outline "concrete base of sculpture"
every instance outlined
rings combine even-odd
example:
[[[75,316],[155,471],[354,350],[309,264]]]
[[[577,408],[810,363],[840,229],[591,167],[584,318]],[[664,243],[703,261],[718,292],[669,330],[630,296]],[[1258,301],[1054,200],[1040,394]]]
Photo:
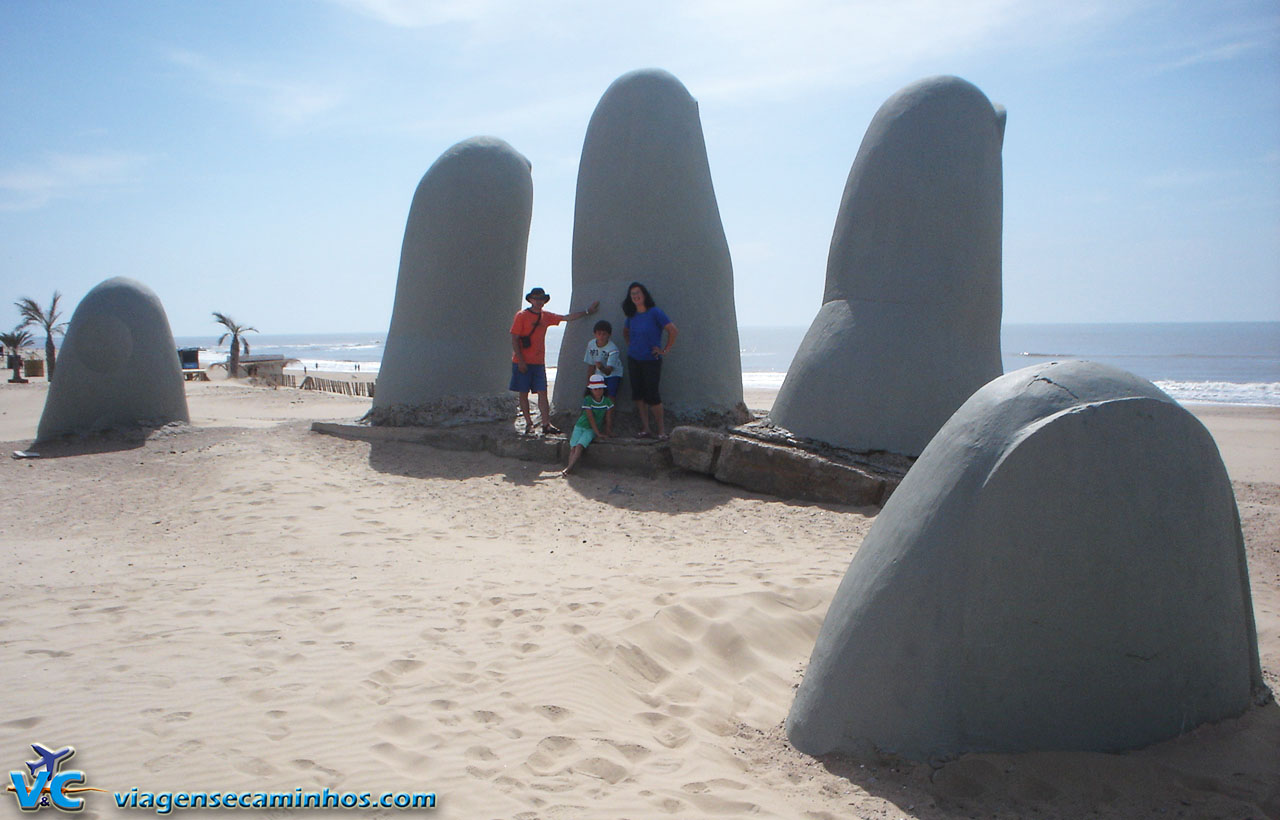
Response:
[[[500,394],[471,396],[450,396],[417,404],[398,404],[373,408],[360,420],[376,426],[407,427],[448,427],[500,420],[511,416],[517,405],[516,394],[508,391]]]
[[[671,434],[670,447],[674,464],[681,469],[708,475],[720,482],[783,498],[861,506],[881,506],[900,482],[907,465],[866,459],[855,463],[829,450],[823,454],[801,446],[791,437],[781,432],[751,424],[720,430],[691,426],[677,426]]]
[[[784,498],[862,506],[882,505],[901,480],[906,467],[902,462],[866,460],[854,463],[798,446],[791,438],[747,425],[730,429],[681,426],[674,429],[669,442],[635,439],[627,435],[595,440],[582,458],[581,467],[653,477],[678,469],[707,475],[723,483]],[[501,457],[559,465],[566,463],[570,449],[567,436],[520,436],[509,417],[506,421],[458,424],[451,421],[433,425],[376,426],[321,422],[311,425],[314,432],[376,443],[398,442],[427,445],[442,449],[492,453]]]
[[[696,409],[682,408],[678,410],[672,410],[669,405],[664,404],[664,426],[668,431],[672,431],[677,427],[683,425],[707,428],[727,428],[751,422],[752,413],[742,401],[733,406],[723,409]],[[642,429],[633,405],[617,409],[615,419],[615,432],[622,436],[630,436]],[[580,415],[580,408],[565,411],[553,410],[553,416],[556,424],[561,427],[572,426]]]
[[[349,439],[367,441],[377,444],[395,442],[425,445],[446,450],[477,452],[487,452],[500,457],[540,463],[560,467],[567,462],[570,449],[567,436],[527,436],[519,434],[509,421],[446,426],[431,426],[371,427],[358,424],[315,422],[311,428],[313,432]],[[627,439],[597,439],[583,457],[582,466],[654,477],[672,469],[670,449],[653,442],[643,442]]]
[[[1232,488],[1214,441],[1198,420],[1149,383],[1123,371],[1086,362],[1064,362],[1012,372],[981,388],[939,431],[881,512],[835,595],[788,719],[788,735],[797,748],[812,755],[877,749],[924,761],[977,751],[1085,750],[1112,751],[1145,746],[1180,734],[1202,723],[1237,715],[1268,694],[1261,677],[1243,541]]]
[[[37,442],[68,434],[83,434],[122,427],[158,427],[173,422],[188,422],[189,416],[180,362],[165,311],[157,295],[143,284],[119,276],[100,283],[85,296],[72,315],[38,428]]]

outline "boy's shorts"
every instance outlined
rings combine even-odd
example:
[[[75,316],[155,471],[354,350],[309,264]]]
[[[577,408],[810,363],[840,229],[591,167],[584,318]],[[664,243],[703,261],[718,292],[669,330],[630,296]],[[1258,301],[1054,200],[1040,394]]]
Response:
[[[606,395],[612,398],[616,397],[622,381],[622,376],[616,376],[614,377],[605,377],[605,383],[606,387],[605,392]]]
[[[595,439],[595,432],[589,427],[585,428],[575,425],[572,430],[570,441],[570,448],[580,445],[585,448]]]
[[[518,363],[512,362],[512,373],[509,390],[522,393],[529,392],[541,393],[546,391],[548,387],[545,364],[526,364],[526,372],[520,373]]]

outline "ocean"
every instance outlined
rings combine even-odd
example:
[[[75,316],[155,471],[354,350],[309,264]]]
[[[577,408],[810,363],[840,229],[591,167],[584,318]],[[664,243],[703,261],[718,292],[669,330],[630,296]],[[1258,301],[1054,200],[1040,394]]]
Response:
[[[1065,358],[1086,359],[1122,368],[1152,381],[1181,402],[1266,406],[1280,406],[1280,322],[1241,322],[1235,323],[1037,324],[1005,324],[1002,329],[1003,364],[1006,372],[1042,362]],[[382,355],[385,333],[357,333],[288,335],[252,334],[248,337],[254,354],[279,354],[298,359],[298,369],[376,372]],[[740,337],[744,387],[779,388],[807,327],[742,327]],[[202,365],[225,360],[228,348],[215,346],[216,334],[199,337],[177,337],[179,347],[202,347]],[[562,336],[561,328],[551,328],[547,336],[548,361],[556,361]]]

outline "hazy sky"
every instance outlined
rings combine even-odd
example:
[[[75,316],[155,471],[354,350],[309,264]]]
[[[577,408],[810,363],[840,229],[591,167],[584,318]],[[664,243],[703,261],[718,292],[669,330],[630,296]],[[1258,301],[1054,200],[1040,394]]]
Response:
[[[499,135],[532,160],[535,200],[526,281],[556,293],[553,309],[568,308],[575,176],[587,120],[609,83],[631,69],[660,66],[676,74],[699,102],[713,179],[734,265],[739,323],[807,325],[819,306],[831,233],[844,183],[866,127],[880,104],[901,87],[931,74],[957,74],[1009,110],[1004,146],[1004,315],[1007,322],[1280,320],[1280,5],[1273,0],[1076,0],[702,1],[629,3],[492,0],[245,0],[241,2],[5,0],[0,13],[0,329],[17,322],[14,298],[64,292],[67,315],[91,286],[116,274],[135,277],[159,292],[176,335],[215,334],[209,312],[222,311],[267,333],[385,330],[390,316],[405,218],[417,181],[444,149],[474,134]]]

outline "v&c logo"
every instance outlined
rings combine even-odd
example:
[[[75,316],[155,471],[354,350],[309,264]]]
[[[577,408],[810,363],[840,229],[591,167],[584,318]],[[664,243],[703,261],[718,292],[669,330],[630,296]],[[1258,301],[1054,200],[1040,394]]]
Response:
[[[30,774],[19,771],[10,771],[11,784],[6,789],[14,794],[22,811],[35,811],[51,805],[61,811],[78,811],[84,807],[84,799],[71,794],[87,791],[106,791],[82,785],[85,781],[85,772],[77,770],[59,771],[62,764],[74,755],[75,749],[69,746],[54,752],[39,744],[32,744],[32,749],[41,759],[25,762]]]

